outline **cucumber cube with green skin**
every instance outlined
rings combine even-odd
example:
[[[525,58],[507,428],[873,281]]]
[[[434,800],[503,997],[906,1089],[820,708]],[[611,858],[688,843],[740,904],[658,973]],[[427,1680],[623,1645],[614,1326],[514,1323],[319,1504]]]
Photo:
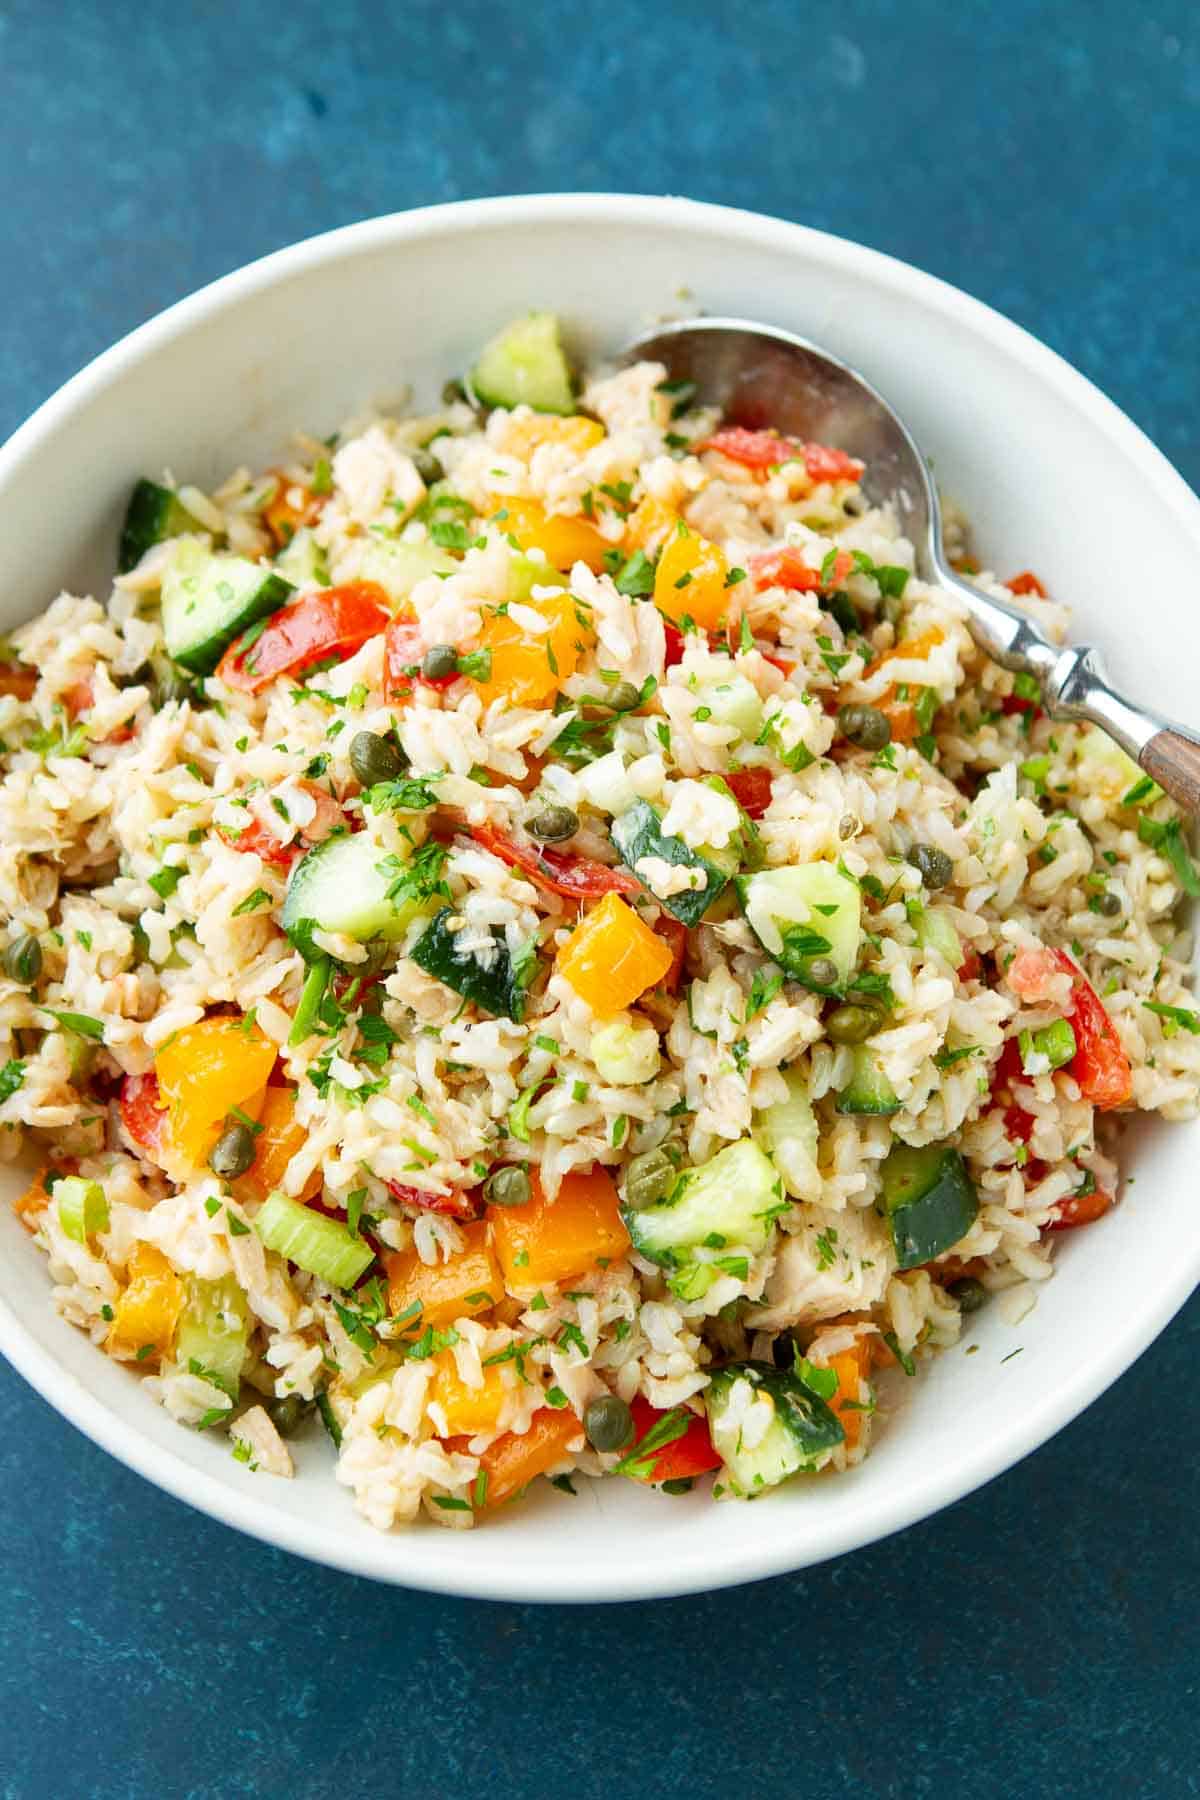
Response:
[[[570,414],[574,408],[574,395],[570,369],[562,345],[559,321],[553,313],[534,312],[512,322],[486,345],[469,376],[469,386],[483,406],[513,408],[523,403],[540,412]]]
[[[737,1492],[748,1497],[776,1485],[798,1472],[818,1470],[844,1440],[844,1427],[829,1405],[803,1383],[798,1373],[754,1362],[729,1363],[716,1371],[705,1394],[711,1439]],[[772,1416],[763,1431],[761,1413],[769,1405]],[[748,1412],[745,1402],[748,1398],[754,1403]]]
[[[432,575],[449,575],[461,565],[445,551],[430,543],[410,544],[395,540],[373,539],[361,546],[358,563],[358,579],[376,581],[397,605],[406,601],[416,584]]]
[[[196,673],[210,675],[233,640],[250,627],[279,609],[295,589],[275,570],[242,557],[212,552],[198,537],[183,537],[176,543],[163,575],[161,601],[164,638],[171,660]]]
[[[524,969],[517,969],[502,936],[493,933],[490,955],[460,951],[456,944],[462,932],[453,930],[454,908],[442,907],[408,954],[413,962],[440,981],[493,1016],[506,1016],[519,1023],[523,1016],[527,988],[536,968],[536,957],[529,960]]]
[[[308,591],[330,586],[330,575],[325,551],[317,542],[311,528],[301,527],[293,535],[286,546],[275,558],[275,569],[299,591]],[[373,540],[370,548],[376,548]]]
[[[186,1279],[186,1299],[176,1336],[175,1361],[186,1372],[194,1362],[203,1374],[236,1400],[242,1371],[246,1360],[249,1330],[247,1302],[242,1290],[232,1275],[209,1281],[190,1274]]]
[[[176,536],[198,530],[198,521],[187,511],[176,492],[146,479],[139,479],[132,490],[120,538],[118,552],[118,573],[126,573],[137,565],[146,551],[155,544]]]
[[[681,866],[702,871],[706,884],[661,899],[645,881],[646,891],[666,910],[690,928],[697,924],[727,884],[730,874],[709,857],[690,848],[680,837],[663,834],[660,815],[647,801],[639,800],[612,823],[611,836],[622,860],[637,879],[642,880],[635,865],[643,857],[655,857],[673,866]]]
[[[752,1140],[745,1139],[726,1147],[708,1162],[683,1172],[666,1198],[639,1209],[623,1204],[622,1215],[634,1247],[650,1260],[668,1269],[704,1260],[706,1251],[718,1256],[734,1249],[756,1254],[766,1247],[774,1231],[773,1209],[781,1203],[781,1182],[770,1160]]]
[[[514,553],[509,564],[507,583],[507,602],[512,603],[528,603],[535,587],[564,588],[568,586],[568,577],[543,561],[538,561],[522,553]],[[502,530],[504,523],[502,519],[497,522]]]
[[[890,1082],[878,1066],[875,1053],[869,1044],[864,1043],[855,1047],[852,1053],[852,1070],[850,1078],[838,1094],[836,1109],[839,1113],[874,1116],[888,1116],[900,1110],[902,1104]]]
[[[977,1218],[979,1201],[959,1151],[947,1144],[916,1147],[898,1143],[891,1151],[881,1167],[881,1209],[890,1229],[899,1269],[907,1269],[922,1265],[952,1249],[965,1236]]]
[[[820,1193],[821,1179],[817,1164],[818,1142],[818,1124],[803,1076],[796,1070],[782,1071],[788,1097],[764,1109],[755,1116],[754,1137],[770,1156],[788,1194],[813,1200]]]
[[[736,885],[745,917],[764,948],[790,978],[818,993],[842,995],[851,981],[857,959],[861,928],[861,899],[858,887],[830,862],[819,862],[801,866],[768,869],[738,879]],[[832,965],[836,977],[832,982],[820,980],[823,965]]]
[[[364,831],[356,834],[331,836],[308,851],[296,866],[290,880],[281,913],[281,927],[309,961],[322,954],[313,943],[314,929],[339,934],[360,942],[379,937],[393,943],[403,937],[411,922],[429,909],[416,900],[392,901],[388,893],[404,870],[397,859],[391,858]]]

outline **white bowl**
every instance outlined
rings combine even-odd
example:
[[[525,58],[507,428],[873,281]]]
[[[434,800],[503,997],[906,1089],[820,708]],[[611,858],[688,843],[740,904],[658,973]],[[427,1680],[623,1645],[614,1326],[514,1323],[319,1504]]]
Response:
[[[968,508],[985,561],[1003,572],[1033,566],[1077,611],[1079,631],[1103,646],[1128,691],[1186,717],[1200,644],[1200,619],[1188,590],[1200,557],[1200,504],[1149,441],[1085,379],[1017,327],[947,285],[860,246],[759,216],[671,199],[567,195],[471,202],[392,216],[316,238],[228,276],[143,326],[70,381],[0,450],[0,631],[44,607],[61,587],[106,593],[122,509],[134,477],[170,466],[182,478],[214,482],[238,461],[268,461],[298,425],[327,433],[363,402],[394,397],[409,383],[429,397],[504,320],[533,304],[562,312],[584,351],[613,350],[654,314],[698,309],[757,318],[802,332],[861,368],[904,414],[948,487]],[[254,1475],[232,1460],[224,1440],[183,1430],[52,1310],[43,1260],[5,1205],[0,1218],[0,1347],[37,1390],[93,1440],[173,1494],[264,1540],[356,1573],[438,1591],[511,1600],[608,1600],[684,1593],[792,1570],[868,1543],[952,1502],[1033,1450],[1101,1393],[1162,1329],[1200,1277],[1193,1190],[1200,1126],[1136,1126],[1125,1155],[1138,1180],[1118,1211],[1061,1244],[1057,1275],[1017,1330],[990,1309],[970,1324],[967,1342],[921,1371],[861,1468],[841,1478],[792,1485],[748,1507],[655,1495],[626,1482],[586,1483],[573,1501],[548,1490],[472,1533],[420,1528],[380,1536],[355,1514],[323,1440],[304,1444],[294,1483]]]

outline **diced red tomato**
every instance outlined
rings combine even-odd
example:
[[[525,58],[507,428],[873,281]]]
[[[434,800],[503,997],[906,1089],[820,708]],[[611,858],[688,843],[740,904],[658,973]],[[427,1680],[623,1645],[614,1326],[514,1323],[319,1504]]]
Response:
[[[655,933],[666,941],[672,952],[672,961],[660,984],[665,991],[672,993],[676,991],[682,971],[687,942],[687,928],[682,921],[663,910],[653,928]]]
[[[420,1211],[435,1213],[463,1221],[470,1221],[480,1217],[482,1209],[479,1190],[464,1191],[456,1189],[447,1195],[437,1195],[400,1183],[389,1181],[386,1184],[391,1194],[402,1204]]]
[[[76,719],[90,710],[94,703],[94,683],[90,676],[74,684],[63,692],[62,699],[72,720]],[[127,723],[118,726],[101,741],[109,743],[127,742],[133,735],[133,727]]]
[[[980,978],[983,967],[981,959],[975,950],[971,948],[966,951],[963,962],[959,966],[957,970],[958,979],[963,982]]]
[[[1018,595],[1027,595],[1031,594],[1044,598],[1048,597],[1046,588],[1038,577],[1031,571],[1024,571],[1012,578],[1007,584],[1011,592]]]
[[[1099,1188],[1094,1188],[1089,1194],[1074,1193],[1067,1195],[1058,1205],[1056,1218],[1049,1223],[1046,1229],[1055,1232],[1072,1229],[1094,1222],[1113,1206],[1113,1197]]]
[[[1035,1122],[1034,1116],[1017,1106],[1011,1105],[1006,1107],[1003,1117],[1005,1134],[1011,1141],[1027,1145],[1031,1138]]]
[[[24,702],[31,699],[36,688],[38,679],[37,671],[22,664],[7,663],[0,666],[0,695],[13,696]]]
[[[652,1472],[646,1479],[654,1483],[695,1477],[720,1467],[722,1461],[713,1448],[706,1418],[702,1415],[690,1415],[686,1430],[678,1437],[663,1446],[653,1457]],[[655,1408],[642,1396],[636,1396],[631,1404],[635,1433],[634,1442],[622,1453],[627,1456],[636,1453],[636,1446],[667,1414]]]
[[[342,661],[356,652],[366,641],[384,630],[391,617],[385,590],[376,582],[362,581],[303,595],[270,617],[260,635],[244,650],[240,638],[226,652],[216,672],[226,685],[242,692],[258,693],[281,675],[296,675],[312,665],[332,659]]]
[[[419,672],[425,649],[418,622],[409,616],[398,616],[389,623],[385,636],[384,659],[384,699],[387,704],[399,705],[411,698],[416,680],[429,687],[442,690],[461,678],[456,672],[442,677],[429,678]]]
[[[480,846],[510,865],[519,868],[545,890],[566,898],[580,901],[598,898],[607,893],[633,895],[641,893],[641,884],[630,874],[586,858],[532,845],[518,845],[491,825],[472,827],[472,835]]]
[[[146,1074],[126,1076],[122,1083],[119,1104],[121,1119],[127,1132],[140,1151],[152,1161],[160,1162],[168,1142],[168,1113],[161,1100],[157,1075],[152,1071]]]
[[[1036,1003],[1045,996],[1050,979],[1063,972],[1073,979],[1069,1017],[1076,1039],[1076,1054],[1068,1066],[1085,1099],[1102,1111],[1126,1104],[1132,1096],[1132,1069],[1115,1028],[1101,1000],[1072,959],[1062,950],[1025,950],[1018,953],[1005,974],[1009,985],[1022,998]]]
[[[337,826],[345,823],[342,807],[328,792],[310,781],[302,780],[296,784],[311,796],[316,806],[315,816],[305,827],[298,838],[283,843],[261,820],[252,819],[237,836],[218,825],[218,833],[239,853],[255,853],[265,862],[281,868],[288,868],[307,847],[324,840]]]
[[[820,572],[807,564],[800,550],[792,547],[785,547],[752,555],[747,560],[749,572],[759,592],[774,586],[797,592],[818,591],[822,585]]]
[[[815,482],[859,479],[866,465],[837,448],[810,442],[803,443],[770,430],[751,430],[741,427],[724,427],[697,446],[701,450],[715,450],[748,468],[766,470],[798,457],[803,458],[809,477]]]
[[[745,813],[753,820],[761,819],[772,798],[772,778],[769,769],[756,766],[726,772],[723,778],[726,784]]]

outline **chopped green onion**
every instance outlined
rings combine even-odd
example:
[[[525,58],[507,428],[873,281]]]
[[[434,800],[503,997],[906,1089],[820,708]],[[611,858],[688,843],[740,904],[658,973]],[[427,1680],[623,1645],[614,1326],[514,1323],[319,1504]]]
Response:
[[[1021,1030],[1018,1040],[1023,1070],[1027,1075],[1045,1073],[1066,1065],[1074,1058],[1077,1048],[1074,1030],[1068,1020],[1060,1019],[1036,1031]]]

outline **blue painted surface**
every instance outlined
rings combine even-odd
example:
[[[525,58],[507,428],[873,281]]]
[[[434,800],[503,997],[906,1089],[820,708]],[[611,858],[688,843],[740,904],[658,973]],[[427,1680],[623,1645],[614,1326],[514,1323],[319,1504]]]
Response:
[[[763,1800],[842,1796],[1181,1795],[1200,1791],[1195,1742],[1200,1476],[1192,1450],[1200,1308],[1194,1301],[1138,1367],[1044,1452],[938,1519],[837,1565],[731,1594],[609,1610],[489,1606],[408,1595],[312,1568],[197,1517],[104,1458],[1,1367],[0,1489],[7,1552],[0,1596],[0,1794],[104,1797],[379,1794],[700,1795],[742,1787]],[[865,0],[836,9],[779,1],[580,7],[251,1],[234,8],[17,0],[0,13],[0,225],[7,325],[0,339],[0,432],[109,341],[198,284],[292,239],[383,210],[476,194],[575,187],[673,191],[772,211],[874,244],[945,276],[1023,322],[1095,378],[1200,484],[1195,297],[1200,281],[1200,23],[1193,0],[1067,0],[1061,4]]]

